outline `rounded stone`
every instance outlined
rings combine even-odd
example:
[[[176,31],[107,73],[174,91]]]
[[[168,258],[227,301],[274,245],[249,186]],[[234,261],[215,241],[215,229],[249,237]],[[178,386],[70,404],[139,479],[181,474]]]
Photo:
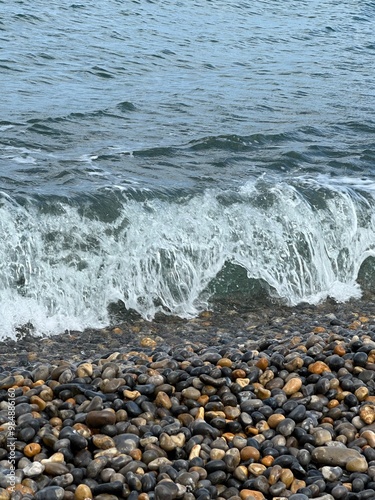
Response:
[[[93,497],[91,489],[87,485],[83,484],[79,484],[76,489],[74,495],[74,500],[83,500],[92,499]]]
[[[45,469],[45,467],[42,463],[38,462],[34,462],[30,464],[23,468],[23,472],[25,476],[31,478],[36,477],[43,473]]]
[[[155,488],[155,500],[172,500],[176,499],[179,492],[178,485],[171,481],[162,481],[158,483],[158,484]]]
[[[324,466],[321,470],[324,478],[328,481],[333,482],[338,481],[341,477],[343,473],[343,472],[342,468],[337,466],[337,467]]]
[[[294,394],[300,390],[302,386],[302,381],[301,379],[297,377],[293,377],[284,385],[283,390],[288,396],[290,396]]]
[[[252,446],[245,446],[240,452],[240,456],[242,460],[246,461],[250,459],[253,459],[254,461],[258,461],[260,457],[260,453],[258,449]]]
[[[91,428],[97,428],[101,427],[105,425],[111,425],[116,423],[116,417],[115,413],[109,410],[104,409],[100,411],[92,411],[87,414],[86,419],[86,425]]]
[[[35,500],[61,500],[64,498],[65,492],[63,488],[56,486],[48,486],[38,491],[35,495]]]
[[[286,418],[280,422],[276,428],[276,432],[286,437],[291,435],[293,432],[295,428],[296,424],[291,418]]]

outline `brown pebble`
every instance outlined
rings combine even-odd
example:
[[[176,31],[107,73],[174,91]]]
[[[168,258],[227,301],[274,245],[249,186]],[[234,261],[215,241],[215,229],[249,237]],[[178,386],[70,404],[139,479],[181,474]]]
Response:
[[[281,414],[274,413],[268,418],[267,422],[270,428],[272,429],[276,428],[279,423],[286,418],[285,417],[285,416]]]
[[[169,396],[163,391],[159,391],[154,401],[155,405],[160,407],[165,408],[169,410],[172,406],[172,403]]]
[[[259,460],[260,456],[260,452],[255,447],[251,446],[245,446],[240,452],[241,460],[246,461],[250,459],[252,459],[257,462]]]
[[[74,499],[77,500],[83,500],[92,499],[93,495],[90,488],[86,485],[85,484],[81,484],[77,486],[77,487],[74,494]]]
[[[269,398],[271,395],[271,391],[265,388],[262,384],[254,382],[253,384],[253,388],[254,392],[258,398],[262,400],[265,399]]]
[[[141,461],[142,457],[142,451],[140,449],[136,448],[136,449],[130,451],[129,454],[133,460]]]
[[[91,363],[85,362],[87,363],[82,363],[82,364],[78,366],[76,371],[77,377],[81,377],[83,378],[88,376],[90,378],[93,373],[93,366]]]
[[[41,452],[41,448],[40,444],[36,443],[29,443],[31,444],[27,444],[24,448],[23,451],[26,456],[30,458],[35,456],[36,455]]]
[[[253,500],[251,499],[258,500],[265,500],[265,499],[264,495],[260,492],[255,490],[243,489],[240,492],[240,496],[241,500]]]
[[[153,349],[156,347],[157,343],[156,341],[149,337],[144,337],[146,338],[142,338],[140,344],[143,347],[149,347]]]
[[[324,327],[318,326],[319,327],[315,327],[313,330],[313,333],[322,333],[326,332],[326,329]]]
[[[87,439],[91,437],[92,433],[89,427],[88,426],[81,423],[77,423],[72,426],[75,431]]]
[[[233,475],[238,480],[243,482],[247,480],[249,474],[248,469],[246,466],[240,465],[234,470]]]
[[[105,409],[98,411],[92,411],[87,414],[86,419],[86,423],[88,427],[95,428],[101,427],[105,425],[111,425],[115,424],[116,420],[116,416],[114,412],[109,409]]]
[[[115,443],[113,439],[110,437],[106,435],[102,434],[96,434],[92,436],[92,442],[96,448],[101,449],[107,449],[115,447]]]
[[[296,493],[299,489],[306,487],[306,485],[305,481],[296,479],[295,478],[290,486],[290,490],[292,493]]]
[[[36,405],[37,405],[40,411],[44,411],[47,405],[47,404],[43,399],[38,396],[31,396],[30,401],[31,404]]]
[[[261,463],[267,467],[269,467],[273,464],[274,460],[274,457],[271,455],[266,455],[261,459]]]
[[[283,468],[279,465],[274,465],[271,469],[269,475],[269,484],[272,485],[273,485],[278,482],[281,476]]]
[[[344,356],[346,354],[346,350],[344,346],[341,344],[337,344],[334,348],[334,354],[341,356]]]
[[[359,414],[361,418],[367,425],[371,425],[375,420],[375,407],[372,405],[367,404],[360,408]]]
[[[234,379],[238,379],[238,378],[242,379],[246,377],[246,372],[244,370],[240,369],[236,369],[232,371],[232,376]]]
[[[227,367],[229,368],[231,367],[233,363],[232,362],[229,358],[222,358],[217,362],[217,366],[223,367]]]
[[[317,361],[309,365],[308,370],[310,372],[314,374],[321,374],[326,371],[328,372],[332,372],[331,371],[327,364],[322,361]]]
[[[364,438],[371,447],[375,448],[375,432],[374,432],[370,430],[366,430],[361,433],[361,437]]]
[[[367,387],[361,386],[363,387],[359,387],[355,392],[355,395],[360,402],[362,402],[366,400],[369,395],[369,390]]]
[[[269,365],[268,359],[264,357],[262,357],[256,362],[256,366],[262,370],[265,370]]]
[[[292,471],[290,469],[284,468],[281,473],[280,480],[285,484],[288,489],[292,483],[294,479],[294,475]]]
[[[243,388],[249,385],[250,383],[250,382],[249,378],[238,378],[237,377],[236,382],[239,386]]]
[[[283,391],[289,396],[299,391],[302,386],[302,381],[301,379],[297,377],[293,377],[287,382],[283,388]]]
[[[133,390],[134,391],[125,389],[123,392],[124,398],[129,400],[133,401],[139,397],[141,395],[139,391]]]

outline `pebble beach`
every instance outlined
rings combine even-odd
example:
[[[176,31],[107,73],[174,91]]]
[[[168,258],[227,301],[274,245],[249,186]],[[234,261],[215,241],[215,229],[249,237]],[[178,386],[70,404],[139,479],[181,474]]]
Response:
[[[156,499],[211,500],[309,500],[362,500],[375,499],[375,308],[373,301],[364,299],[343,304],[327,302],[319,306],[302,305],[292,309],[273,305],[256,311],[241,309],[207,311],[191,321],[166,316],[149,323],[136,316],[107,329],[65,333],[59,336],[40,338],[20,333],[18,341],[6,341],[1,344],[0,400],[0,499],[75,500]]]

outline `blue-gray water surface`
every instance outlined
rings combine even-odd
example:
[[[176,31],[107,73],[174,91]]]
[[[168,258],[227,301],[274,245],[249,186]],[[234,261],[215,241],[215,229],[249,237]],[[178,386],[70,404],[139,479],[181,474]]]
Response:
[[[109,324],[113,304],[135,310],[150,320],[158,311],[190,318],[216,300],[245,300],[254,305],[266,295],[292,306],[303,301],[314,303],[330,298],[341,301],[360,296],[363,290],[372,289],[375,272],[375,1],[350,0],[223,1],[109,0],[98,2],[0,0],[0,315],[2,319],[0,337],[12,336],[20,325],[33,324],[35,335]]]

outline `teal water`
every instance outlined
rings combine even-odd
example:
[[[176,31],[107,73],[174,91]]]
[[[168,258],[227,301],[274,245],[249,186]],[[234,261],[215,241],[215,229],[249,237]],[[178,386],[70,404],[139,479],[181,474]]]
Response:
[[[303,301],[315,303],[331,297],[342,302],[373,288],[375,245],[375,37],[374,30],[375,2],[354,0],[227,2],[115,1],[77,3],[37,0],[33,2],[0,0],[0,295],[1,337],[11,336],[23,324],[33,324],[35,335],[108,324],[113,303],[138,312],[149,320],[158,312],[190,317],[217,300],[246,300],[254,306],[264,297],[276,298],[291,306]]]

